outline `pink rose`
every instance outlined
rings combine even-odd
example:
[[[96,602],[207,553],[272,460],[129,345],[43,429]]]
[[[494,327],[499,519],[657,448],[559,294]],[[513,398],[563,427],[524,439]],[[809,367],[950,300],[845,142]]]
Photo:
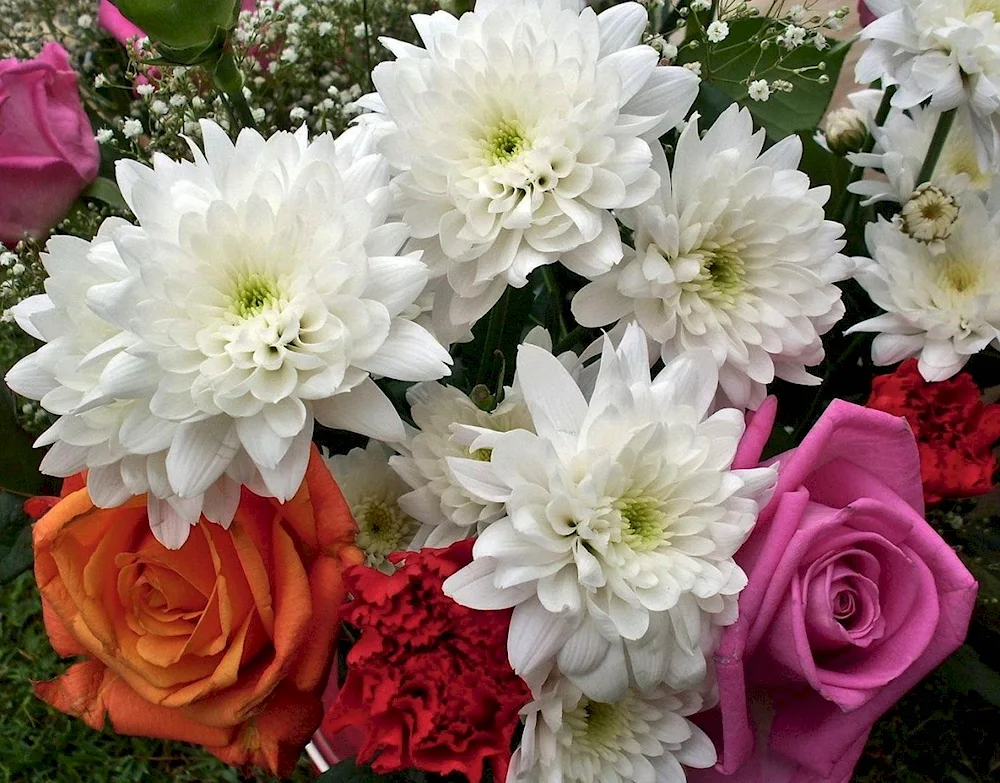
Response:
[[[749,584],[739,598],[739,620],[725,630],[715,657],[721,705],[705,719],[720,752],[715,770],[689,770],[692,783],[847,783],[877,718],[963,642],[978,586],[951,548],[925,522],[918,450],[905,419],[835,400],[799,447],[779,457],[779,478],[775,494],[761,514],[755,531],[736,557],[749,575]],[[738,468],[755,466],[773,423],[775,404],[771,397],[753,417],[736,459]]]
[[[67,52],[58,44],[48,43],[36,59],[23,61],[12,58],[0,60],[0,194],[0,241],[12,247],[25,233],[41,237],[63,218],[80,193],[98,174],[100,155],[91,125],[81,103],[77,87],[77,76],[70,65]]]

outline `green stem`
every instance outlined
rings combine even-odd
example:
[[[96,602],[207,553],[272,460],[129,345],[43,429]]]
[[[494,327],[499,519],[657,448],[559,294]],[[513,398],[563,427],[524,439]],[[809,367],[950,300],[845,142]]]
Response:
[[[567,329],[565,320],[563,315],[561,293],[555,275],[551,266],[547,265],[540,268],[540,273],[555,309],[559,331],[558,337],[555,339],[561,340],[565,338],[567,334]]]
[[[573,346],[582,340],[584,340],[590,331],[588,327],[578,326],[571,332],[562,339],[554,344],[553,353],[557,356],[564,352],[573,348]]]
[[[495,353],[499,350],[510,299],[510,290],[509,286],[504,292],[501,298],[490,312],[485,340],[476,376],[476,385],[485,385],[490,387],[495,366]]]
[[[837,360],[829,364],[821,384],[817,389],[807,413],[800,421],[793,435],[793,439],[796,444],[800,442],[800,438],[813,423],[813,419],[822,401],[825,392],[838,370],[845,366],[848,362],[852,360],[869,335],[865,334],[857,334],[845,350]]]
[[[226,51],[220,58],[213,72],[213,77],[216,87],[223,93],[237,123],[243,128],[258,129],[249,105],[243,93],[244,79],[231,52]]]
[[[918,175],[916,182],[918,186],[930,180],[946,141],[947,137],[956,115],[957,109],[951,109],[941,114],[922,166]]]
[[[840,194],[835,208],[831,212],[834,220],[846,226],[851,220],[860,200],[859,196],[848,191],[848,186],[862,179],[864,172],[864,167],[852,165],[848,177],[847,183]],[[875,116],[871,127],[868,131],[860,152],[869,154],[875,146],[875,138],[871,128],[881,127],[887,118],[891,108],[891,100],[897,89],[896,85],[890,85],[884,90],[882,99]]]

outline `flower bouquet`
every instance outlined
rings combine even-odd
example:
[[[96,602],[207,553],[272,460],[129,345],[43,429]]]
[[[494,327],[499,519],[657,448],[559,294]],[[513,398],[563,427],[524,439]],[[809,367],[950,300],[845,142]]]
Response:
[[[73,664],[32,684],[37,698],[101,731],[197,744],[244,774],[302,775],[304,758],[323,781],[504,781],[508,783],[848,783],[879,718],[954,652],[939,677],[964,698],[996,704],[1000,532],[993,479],[1000,421],[1000,51],[1000,10],[963,0],[871,0],[859,33],[854,9],[731,0],[401,2],[397,0],[74,0],[64,3],[3,0],[0,33],[0,305],[4,387],[0,580],[32,567],[50,648]],[[998,755],[947,780],[991,779]]]

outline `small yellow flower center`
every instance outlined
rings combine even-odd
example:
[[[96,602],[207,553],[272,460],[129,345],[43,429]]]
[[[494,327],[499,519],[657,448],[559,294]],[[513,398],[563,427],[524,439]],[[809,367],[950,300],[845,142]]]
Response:
[[[925,182],[915,190],[901,211],[902,227],[904,233],[921,242],[928,242],[947,239],[951,234],[959,214],[959,207],[954,197],[940,188]]]
[[[944,257],[940,263],[939,280],[942,286],[961,294],[972,292],[979,284],[981,276],[981,271],[978,266],[964,259],[951,257]]]
[[[481,448],[471,452],[471,458],[478,461],[487,462],[491,461],[492,449],[486,448]]]
[[[395,503],[390,504],[384,500],[372,497],[362,499],[351,509],[358,526],[357,545],[370,556],[382,558],[391,553],[404,549],[412,539],[418,527],[417,522],[401,511]]]
[[[738,247],[729,244],[715,247],[704,247],[692,252],[692,256],[700,259],[702,269],[696,278],[683,284],[683,288],[696,294],[701,298],[725,309],[733,306],[739,296],[746,288],[746,272],[744,262],[740,256]]]
[[[244,319],[248,319],[258,315],[266,309],[276,306],[281,298],[279,290],[273,281],[260,274],[250,274],[240,279],[237,283],[236,290],[232,298],[232,309],[237,316]]]
[[[671,538],[668,531],[669,519],[661,509],[660,501],[651,497],[641,496],[639,497],[622,497],[615,504],[623,522],[622,533],[622,541],[634,551],[643,552],[654,550]]]
[[[993,13],[994,19],[1000,19],[1000,2],[997,0],[967,0],[965,7],[966,17],[976,13],[985,12]]]
[[[493,132],[484,143],[487,159],[494,164],[506,164],[515,158],[527,147],[529,142],[518,122],[510,120],[502,120],[495,128]]]
[[[994,176],[990,169],[984,170],[980,168],[972,134],[964,128],[953,126],[948,136],[934,171],[935,175],[953,176],[963,174],[969,178],[969,184],[974,188],[980,190],[988,189]]]
[[[630,696],[626,696],[623,700],[613,703],[605,703],[582,699],[578,705],[564,715],[564,720],[572,732],[574,745],[578,745],[581,751],[595,754],[602,757],[621,752],[622,740],[631,739],[631,721]]]

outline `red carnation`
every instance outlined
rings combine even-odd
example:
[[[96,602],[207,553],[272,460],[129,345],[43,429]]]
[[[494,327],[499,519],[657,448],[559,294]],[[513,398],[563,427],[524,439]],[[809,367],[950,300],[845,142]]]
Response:
[[[867,406],[906,418],[918,442],[925,501],[929,504],[948,498],[962,498],[987,493],[993,488],[992,478],[996,465],[991,448],[1000,437],[1000,404],[983,405],[979,388],[968,373],[961,373],[946,381],[934,383],[925,382],[917,368],[917,360],[911,359],[904,362],[894,373],[876,377]]]
[[[473,541],[465,540],[446,548],[392,554],[389,559],[399,567],[392,576],[361,566],[345,570],[344,581],[353,600],[345,605],[345,621],[361,630],[360,637],[347,656],[348,674],[340,695],[324,719],[323,731],[328,737],[348,726],[357,726],[365,733],[357,757],[382,775],[411,768],[444,775],[459,771],[473,783],[480,781],[485,761],[491,763],[494,780],[505,780],[519,711],[530,699],[530,691],[509,665],[505,648],[511,611],[477,611],[459,605],[442,593],[443,580],[471,562]]]

